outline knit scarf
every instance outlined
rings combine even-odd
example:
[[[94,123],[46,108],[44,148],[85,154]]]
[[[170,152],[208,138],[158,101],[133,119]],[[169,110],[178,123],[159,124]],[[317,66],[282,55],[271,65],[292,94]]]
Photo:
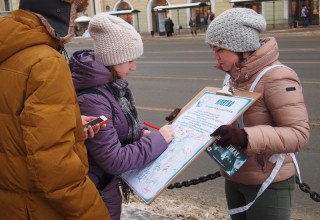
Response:
[[[128,87],[128,82],[122,79],[118,79],[104,85],[114,96],[119,103],[122,110],[128,122],[128,133],[126,141],[121,145],[124,146],[127,144],[130,144],[139,139],[141,135],[140,126],[140,122],[135,106],[135,102],[134,97],[131,91]],[[120,179],[120,183],[122,191],[124,202],[128,203],[131,190],[125,182]]]
[[[119,79],[105,85],[110,92],[113,93],[114,96],[119,103],[122,110],[128,122],[129,128],[128,135],[124,145],[126,144],[130,144],[139,139],[141,135],[140,128],[140,123],[136,109],[134,105],[135,105],[135,100],[131,91],[128,87],[128,82],[125,80]]]

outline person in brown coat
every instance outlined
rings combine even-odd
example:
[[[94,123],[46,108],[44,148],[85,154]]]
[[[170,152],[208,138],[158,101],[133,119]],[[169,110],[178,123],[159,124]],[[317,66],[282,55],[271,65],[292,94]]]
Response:
[[[88,160],[84,140],[82,120],[86,122],[89,118],[80,116],[80,112],[68,64],[65,59],[60,53],[64,45],[74,33],[74,20],[78,12],[85,10],[89,1],[79,0],[21,0],[19,10],[14,11],[10,16],[0,18],[1,28],[0,43],[0,143],[0,219],[29,220],[89,220],[94,219],[109,220],[110,216],[95,186],[88,176]]]
[[[222,170],[221,172],[225,179],[226,196],[230,215],[233,220],[252,220],[257,219],[290,220],[293,193],[295,184],[295,175],[299,168],[295,160],[294,153],[301,151],[307,143],[310,135],[310,129],[308,123],[308,116],[301,87],[301,83],[297,74],[290,68],[282,64],[279,60],[279,49],[275,38],[271,37],[259,40],[259,33],[265,30],[266,24],[264,17],[258,14],[254,10],[243,8],[234,8],[224,12],[215,18],[209,26],[206,35],[206,42],[212,49],[217,63],[216,67],[227,74],[225,82],[236,90],[257,92],[262,94],[261,98],[254,103],[234,125],[224,125],[218,128],[213,132],[212,136],[221,136],[217,143],[223,147],[234,145],[240,146],[250,159],[232,176],[228,176]]]

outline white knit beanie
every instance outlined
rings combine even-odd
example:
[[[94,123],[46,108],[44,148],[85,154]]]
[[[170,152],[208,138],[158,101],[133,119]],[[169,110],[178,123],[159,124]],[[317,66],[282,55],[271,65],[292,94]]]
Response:
[[[244,52],[253,51],[260,47],[259,38],[259,33],[263,32],[266,28],[266,22],[263,16],[255,12],[254,10],[246,8],[234,8],[227,10],[215,18],[210,24],[207,30],[206,35],[206,43],[235,52]]]
[[[121,18],[104,13],[100,13],[95,16],[90,20],[89,27],[89,32],[91,36],[94,40],[94,45],[95,59],[99,62],[106,66],[111,66],[134,60],[143,54],[143,45],[142,40],[140,35],[134,28],[134,27]]]

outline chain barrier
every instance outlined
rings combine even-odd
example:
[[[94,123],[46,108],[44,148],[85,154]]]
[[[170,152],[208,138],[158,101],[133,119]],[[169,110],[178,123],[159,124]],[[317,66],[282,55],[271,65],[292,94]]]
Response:
[[[203,183],[209,180],[213,180],[221,176],[220,171],[217,171],[217,172],[203,176],[202,176],[197,179],[192,179],[188,181],[176,182],[168,186],[168,189],[172,189],[177,188],[187,187],[198,184]],[[316,202],[320,202],[320,196],[318,193],[311,191],[311,189],[309,185],[305,183],[301,182],[298,176],[295,176],[296,180],[296,184],[298,184],[301,191],[306,192],[304,193],[309,193],[311,199],[315,201]]]
[[[301,182],[300,181],[299,177],[297,176],[295,176],[296,180],[296,184],[298,184],[301,190],[302,191],[306,193],[309,193],[310,197],[310,198],[316,202],[320,202],[320,195],[318,193],[311,191],[311,189],[309,185],[305,183]]]
[[[196,185],[200,183],[206,182],[206,181],[215,179],[221,176],[220,171],[217,171],[217,172],[200,177],[197,179],[192,179],[188,181],[177,182],[169,185],[168,188],[169,189],[180,188],[184,187],[188,187],[192,185]]]

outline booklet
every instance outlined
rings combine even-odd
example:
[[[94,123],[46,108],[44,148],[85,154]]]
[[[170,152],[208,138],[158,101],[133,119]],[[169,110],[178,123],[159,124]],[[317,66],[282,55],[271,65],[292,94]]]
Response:
[[[239,146],[230,145],[224,148],[223,148],[216,144],[217,141],[214,141],[210,146],[206,148],[206,151],[211,158],[220,165],[224,172],[231,176],[237,172],[240,168],[246,161],[248,157]]]

